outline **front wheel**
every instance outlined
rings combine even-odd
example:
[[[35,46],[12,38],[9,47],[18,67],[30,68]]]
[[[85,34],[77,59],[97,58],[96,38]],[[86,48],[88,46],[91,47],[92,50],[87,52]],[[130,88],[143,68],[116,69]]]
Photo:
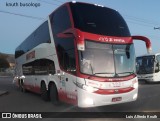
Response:
[[[58,105],[59,104],[58,95],[57,89],[55,84],[51,84],[50,87],[50,98],[51,102],[55,105]]]

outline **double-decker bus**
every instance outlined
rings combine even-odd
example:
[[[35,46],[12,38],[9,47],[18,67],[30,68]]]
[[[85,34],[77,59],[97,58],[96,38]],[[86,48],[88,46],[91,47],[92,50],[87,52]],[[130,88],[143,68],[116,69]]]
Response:
[[[21,44],[17,47],[15,52],[16,64],[16,74],[15,81],[21,90],[29,90],[41,94],[42,99],[46,100],[50,99],[53,104],[57,104],[58,100],[76,105],[79,107],[91,107],[121,103],[133,101],[137,99],[138,91],[138,82],[135,67],[135,52],[133,43],[133,39],[139,39],[145,41],[148,49],[151,47],[149,39],[142,36],[131,36],[126,23],[120,14],[114,10],[100,5],[77,2],[67,2],[58,8],[52,13],[49,16],[47,21],[42,24]]]
[[[160,53],[155,53],[157,54],[148,54],[140,56],[139,55],[136,59],[136,67],[138,78],[140,81],[143,80],[147,83],[154,82],[159,82],[160,80]]]

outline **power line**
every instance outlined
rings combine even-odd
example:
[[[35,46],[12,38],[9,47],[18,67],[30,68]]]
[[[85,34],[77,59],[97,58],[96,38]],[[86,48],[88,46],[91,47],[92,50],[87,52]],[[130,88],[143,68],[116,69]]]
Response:
[[[64,3],[62,1],[58,0],[52,0],[60,3]]]
[[[15,15],[19,16],[24,17],[35,19],[40,20],[44,20],[44,18],[37,17],[25,15],[23,14],[14,13],[6,11],[0,10],[1,13],[3,13]]]
[[[47,1],[42,0],[38,0],[38,1],[48,4],[52,5],[59,6],[59,4],[52,3]]]
[[[124,15],[127,16],[123,18],[125,18],[127,22],[135,24],[142,26],[148,27],[152,27],[152,28],[158,24],[160,23],[152,21],[145,19],[139,18],[132,16]]]
[[[126,16],[124,17],[133,21],[140,22],[146,24],[155,25],[160,24],[159,22],[149,20],[141,18],[140,18],[133,16],[127,15],[123,15]]]
[[[139,23],[138,21],[130,20],[126,19],[126,21],[130,23],[135,24],[142,26],[148,27],[152,27],[154,26],[144,23]]]

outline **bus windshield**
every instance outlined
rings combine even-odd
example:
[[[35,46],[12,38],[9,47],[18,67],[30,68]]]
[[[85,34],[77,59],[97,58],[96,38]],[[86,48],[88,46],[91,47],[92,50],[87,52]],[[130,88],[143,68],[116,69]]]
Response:
[[[81,30],[81,31],[88,32],[96,34],[112,36],[126,37],[130,36],[130,33],[128,27],[126,23],[120,14],[116,11],[112,9],[105,7],[95,6],[97,5],[79,3],[78,2],[76,3],[70,3],[74,22],[74,27]]]
[[[86,74],[93,75],[101,77],[116,77],[127,76],[132,74],[135,73],[135,55],[134,48],[133,44],[124,45],[112,44],[103,43],[90,41],[86,41],[86,46],[85,51],[79,51],[80,66],[80,70],[81,72]]]
[[[150,56],[137,57],[136,62],[136,68],[137,74],[149,74],[154,73],[154,64],[155,56],[154,55],[150,55]]]

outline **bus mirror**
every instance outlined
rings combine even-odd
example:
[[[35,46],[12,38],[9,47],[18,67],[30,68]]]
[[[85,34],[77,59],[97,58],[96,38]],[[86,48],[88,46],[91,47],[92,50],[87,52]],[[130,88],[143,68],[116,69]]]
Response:
[[[156,66],[155,68],[155,72],[159,72],[159,67]]]
[[[159,62],[157,62],[155,68],[155,72],[159,72],[159,65],[160,67]]]
[[[145,42],[146,44],[147,52],[150,53],[151,53],[152,49],[151,46],[151,42],[147,37],[141,36],[132,36],[132,39],[141,40]]]
[[[65,32],[62,34],[74,36],[74,34],[70,32]]]
[[[71,32],[62,32],[64,33],[59,33],[58,32],[57,37],[62,38],[69,38],[74,37],[74,34]]]

